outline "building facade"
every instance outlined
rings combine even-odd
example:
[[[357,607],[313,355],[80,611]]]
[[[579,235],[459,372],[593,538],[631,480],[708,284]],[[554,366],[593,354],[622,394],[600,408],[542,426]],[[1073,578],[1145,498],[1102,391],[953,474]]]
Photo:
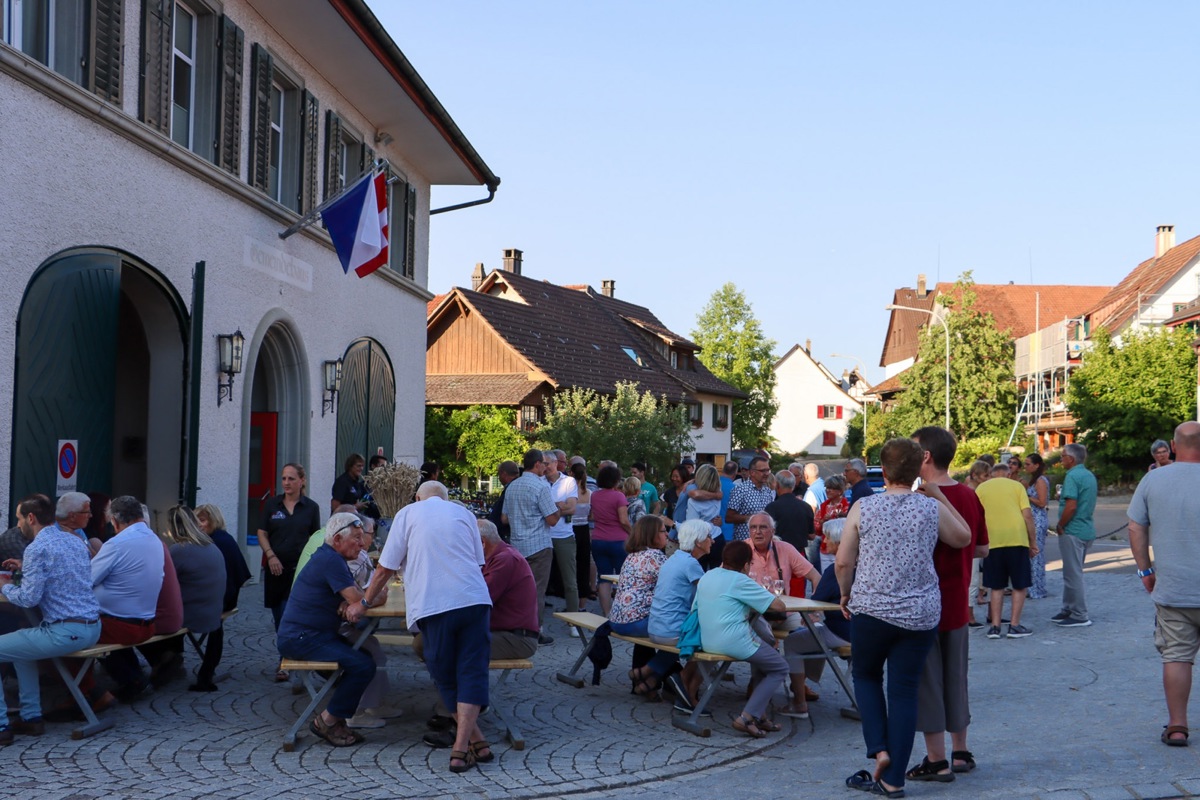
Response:
[[[862,393],[867,387],[856,371],[839,378],[811,356],[811,343],[794,345],[775,365],[777,410],[769,433],[781,449],[789,453],[806,453],[810,455],[841,455],[850,419],[863,411]]]
[[[6,509],[30,492],[59,493],[63,488],[144,498],[157,525],[176,502],[218,504],[240,542],[255,532],[260,498],[276,492],[278,473],[287,461],[307,466],[309,494],[324,508],[344,457],[354,451],[418,462],[422,455],[424,388],[423,341],[431,185],[480,185],[494,191],[498,181],[362,0],[0,0],[0,143],[0,238],[7,246],[0,316],[9,327],[10,345],[0,348],[0,374],[13,376],[0,396],[0,439],[11,441],[11,458],[0,460],[0,488]],[[284,239],[279,234],[371,168],[376,159],[385,159],[390,173],[390,263],[365,279],[345,274],[320,223]],[[221,373],[218,335],[242,334],[241,371]],[[326,391],[326,361],[341,368],[340,384]],[[74,443],[74,462],[62,461],[62,442]]]

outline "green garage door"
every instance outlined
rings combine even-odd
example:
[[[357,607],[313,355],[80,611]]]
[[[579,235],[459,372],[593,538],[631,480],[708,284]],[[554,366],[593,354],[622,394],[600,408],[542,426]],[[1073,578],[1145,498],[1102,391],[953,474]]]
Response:
[[[336,474],[341,475],[346,457],[356,452],[368,459],[381,447],[390,460],[393,456],[395,413],[395,380],[390,360],[381,345],[372,339],[362,338],[352,343],[343,357],[342,387],[338,399]]]
[[[11,504],[37,491],[55,498],[57,441],[78,439],[77,485],[81,491],[111,492],[117,317],[120,301],[121,257],[109,252],[77,252],[46,264],[35,274],[26,291],[17,322],[17,339]]]

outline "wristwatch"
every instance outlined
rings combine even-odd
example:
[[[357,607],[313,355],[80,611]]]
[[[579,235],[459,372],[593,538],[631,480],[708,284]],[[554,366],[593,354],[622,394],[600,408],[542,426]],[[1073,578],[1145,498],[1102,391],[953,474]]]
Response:
[[[1152,566],[1144,570],[1137,570],[1137,575],[1140,579],[1154,574],[1156,569]]]
[[[368,602],[365,595],[360,600],[361,605],[368,610],[372,607],[372,603]]]

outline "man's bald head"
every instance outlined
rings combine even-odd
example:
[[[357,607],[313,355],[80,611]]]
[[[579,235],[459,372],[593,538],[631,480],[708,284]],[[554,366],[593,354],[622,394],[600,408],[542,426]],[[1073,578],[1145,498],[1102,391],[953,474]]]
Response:
[[[1200,461],[1200,422],[1189,421],[1180,424],[1175,430],[1173,440],[1177,460],[1195,462]]]
[[[448,501],[448,490],[443,484],[437,481],[426,481],[416,490],[416,497],[417,501],[423,501],[435,496]]]

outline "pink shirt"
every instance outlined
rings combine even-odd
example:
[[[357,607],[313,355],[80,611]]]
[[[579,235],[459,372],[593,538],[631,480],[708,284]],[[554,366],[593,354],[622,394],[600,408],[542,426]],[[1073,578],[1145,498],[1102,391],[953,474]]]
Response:
[[[759,584],[763,578],[779,579],[782,570],[782,579],[785,583],[785,594],[792,578],[804,578],[815,567],[792,545],[776,538],[772,540],[765,553],[760,553],[751,542],[752,560],[750,567],[750,577]],[[775,562],[778,555],[778,568]]]
[[[627,508],[627,499],[623,493],[614,489],[600,489],[593,492],[591,503],[591,511],[595,525],[591,537],[593,541],[615,541],[624,542],[629,535],[619,522],[618,508]]]

